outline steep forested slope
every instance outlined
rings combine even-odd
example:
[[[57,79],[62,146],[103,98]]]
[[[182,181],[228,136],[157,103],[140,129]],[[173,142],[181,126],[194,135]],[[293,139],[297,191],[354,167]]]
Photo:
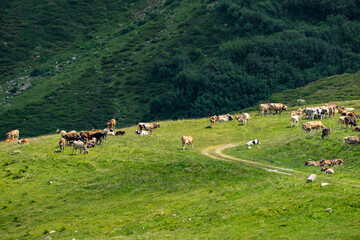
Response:
[[[129,1],[104,0],[96,1],[73,0],[25,1],[1,2],[0,15],[0,85],[0,133],[17,127],[27,136],[48,133],[57,128],[73,129],[100,128],[110,118],[116,118],[122,127],[140,121],[184,117],[197,117],[224,112],[251,106],[277,92],[290,88],[299,87],[323,77],[347,72],[352,73],[360,69],[360,42],[359,1],[295,0],[277,1],[273,0],[243,1],[204,1],[200,0],[186,1],[173,0]]]

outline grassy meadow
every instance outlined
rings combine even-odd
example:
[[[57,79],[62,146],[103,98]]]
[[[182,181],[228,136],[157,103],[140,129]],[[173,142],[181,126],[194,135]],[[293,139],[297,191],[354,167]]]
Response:
[[[333,118],[323,120],[324,125],[333,129],[329,139],[321,140],[321,133],[315,131],[309,134],[301,133],[301,121],[298,128],[290,128],[290,114],[258,116],[256,112],[251,112],[252,118],[246,126],[234,121],[219,123],[212,129],[208,118],[160,122],[161,128],[154,130],[153,134],[141,137],[133,133],[136,127],[126,128],[125,136],[110,136],[106,145],[95,146],[87,155],[73,155],[70,147],[66,148],[64,153],[60,153],[58,143],[60,135],[47,135],[29,139],[30,144],[21,146],[16,143],[0,143],[0,239],[180,239],[360,239],[360,188],[355,186],[360,184],[358,159],[360,150],[344,150],[343,137],[358,134],[337,125],[338,114]],[[213,146],[232,143],[241,145],[223,150],[226,155],[295,170],[291,176],[266,171],[253,165],[235,161],[226,161],[220,157],[214,160],[201,152]],[[326,176],[320,171],[320,167],[304,167],[305,159],[319,160],[344,158],[344,165],[335,167],[335,174]],[[184,135],[194,136],[194,149],[182,150],[180,137]],[[262,144],[247,149],[245,142],[258,138]],[[360,109],[360,101],[347,101],[339,104]],[[312,173],[318,174],[318,180],[312,183],[306,183],[306,178]],[[328,182],[329,186],[321,187],[322,182]]]

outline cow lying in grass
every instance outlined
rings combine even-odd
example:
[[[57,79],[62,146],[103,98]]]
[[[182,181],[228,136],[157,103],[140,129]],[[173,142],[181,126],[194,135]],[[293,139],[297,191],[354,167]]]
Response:
[[[243,125],[246,125],[248,120],[252,119],[251,118],[250,114],[246,113],[244,113],[240,115],[235,117],[238,121],[243,123]]]
[[[334,174],[334,170],[329,168],[323,168],[325,167],[321,168],[321,171],[324,171],[326,175],[327,174]]]
[[[23,138],[23,139],[18,140],[18,144],[28,144],[29,142],[27,138]]]
[[[19,138],[19,130],[15,129],[17,130],[13,130],[7,133],[7,138],[11,139],[12,140],[16,140],[14,139],[18,140]]]
[[[234,117],[232,115],[228,114],[224,115],[220,115],[216,117],[218,118],[215,120],[219,122],[230,121],[234,119]]]
[[[140,137],[144,135],[148,135],[148,133],[149,132],[145,131],[140,132],[139,130],[135,130],[134,133],[134,134],[138,134]]]

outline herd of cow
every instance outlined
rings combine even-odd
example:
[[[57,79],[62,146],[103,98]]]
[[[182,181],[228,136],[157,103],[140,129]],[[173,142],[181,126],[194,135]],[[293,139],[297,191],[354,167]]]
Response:
[[[75,131],[67,132],[63,130],[57,130],[56,133],[61,135],[61,138],[59,142],[60,151],[63,152],[66,146],[73,146],[73,152],[77,153],[77,149],[80,149],[80,153],[88,153],[88,149],[96,146],[97,144],[106,143],[108,135],[124,135],[125,131],[121,130],[114,133],[114,130],[116,126],[116,119],[112,119],[104,125],[106,128],[102,130],[94,129],[91,131],[81,131],[79,134]],[[353,126],[353,131],[360,131],[360,127],[357,126],[356,119],[360,119],[360,115],[355,113],[350,108],[340,107],[334,103],[330,103],[317,107],[309,107],[291,112],[290,116],[291,127],[297,127],[301,118],[304,117],[309,120],[313,120],[317,119],[321,120],[326,117],[330,118],[335,116],[336,112],[340,113],[339,122],[339,128],[341,125],[346,125],[346,129],[349,125]],[[246,125],[251,118],[250,114],[246,113],[243,113],[235,117],[229,114],[210,117],[211,128],[215,127],[215,122],[223,122],[235,119]],[[283,111],[287,111],[288,107],[281,103],[267,103],[259,105],[259,115],[276,113],[281,115]],[[314,129],[322,129],[322,139],[329,136],[331,132],[331,128],[327,128],[319,121],[311,121],[302,124],[302,132],[309,133]],[[160,127],[160,125],[156,123],[139,123],[138,125],[139,129],[134,132],[140,136],[147,135],[149,130],[151,135],[153,130]],[[19,140],[19,130],[13,130],[8,133],[5,142],[10,142],[17,139],[19,144],[26,144],[30,142],[25,138]],[[360,143],[360,138],[355,136],[344,137],[345,145],[345,149],[353,143],[356,148]],[[186,144],[193,146],[193,136],[182,136],[181,139],[183,148],[184,150]]]

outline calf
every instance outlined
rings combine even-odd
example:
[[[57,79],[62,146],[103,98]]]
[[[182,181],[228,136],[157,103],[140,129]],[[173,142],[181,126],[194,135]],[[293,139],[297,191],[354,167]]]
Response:
[[[87,148],[94,148],[96,145],[96,138],[92,138],[94,139],[89,140],[87,144],[86,145]]]
[[[139,130],[135,130],[134,133],[139,135],[141,137],[143,135],[148,135],[148,133],[149,132],[145,131],[140,132]]]
[[[65,146],[66,146],[66,142],[65,138],[61,138],[59,142],[60,152],[64,152]]]
[[[18,140],[18,144],[28,144],[29,142],[27,138],[23,138],[23,139]]]
[[[122,130],[120,130],[116,132],[115,135],[121,135],[121,136],[125,134],[126,132]]]
[[[74,141],[73,143],[73,147],[72,154],[74,154],[74,149],[76,154],[77,154],[77,149],[80,149],[80,153],[81,155],[83,150],[85,152],[83,153],[88,153],[88,149],[86,148],[86,144],[83,142],[79,140],[80,141]]]
[[[190,149],[190,143],[192,146],[192,148],[194,148],[193,143],[193,137],[191,136],[183,136],[181,137],[183,149],[184,151],[185,149],[186,144],[188,144],[188,148]]]
[[[322,131],[321,139],[322,138],[323,140],[326,135],[329,139],[330,132],[331,134],[331,129],[329,128],[324,128]]]
[[[349,136],[344,138],[345,144],[345,149],[346,151],[346,147],[349,146],[350,150],[351,150],[350,144],[354,144],[356,149],[358,144],[359,146],[360,144],[360,138],[355,136]]]
[[[360,132],[360,126],[357,126],[353,128],[352,131],[356,131]]]

